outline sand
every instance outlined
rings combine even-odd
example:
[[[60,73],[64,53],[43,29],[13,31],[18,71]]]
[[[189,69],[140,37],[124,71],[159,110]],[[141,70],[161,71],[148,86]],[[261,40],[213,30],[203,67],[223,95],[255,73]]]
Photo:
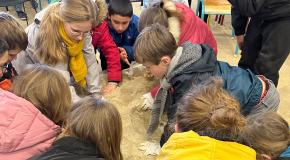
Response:
[[[145,111],[141,109],[142,103],[143,105],[142,95],[150,91],[153,85],[159,82],[152,80],[148,80],[143,76],[143,72],[140,70],[135,70],[134,75],[132,79],[128,79],[128,77],[123,74],[123,81],[121,85],[112,93],[104,96],[105,98],[115,105],[118,109],[121,115],[123,128],[123,137],[121,146],[123,155],[125,160],[151,160],[156,158],[153,156],[147,156],[143,154],[145,152],[138,150],[139,144],[146,141],[146,130],[149,123],[150,111]]]

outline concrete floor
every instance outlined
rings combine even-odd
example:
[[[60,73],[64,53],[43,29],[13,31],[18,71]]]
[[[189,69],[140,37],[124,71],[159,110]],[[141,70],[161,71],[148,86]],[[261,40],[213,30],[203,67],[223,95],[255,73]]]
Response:
[[[215,37],[218,43],[218,49],[219,51],[218,56],[218,60],[225,61],[229,62],[232,65],[237,65],[238,59],[239,61],[240,56],[235,57],[233,54],[236,42],[235,44],[235,39],[233,39],[231,35],[232,31],[230,23],[230,18],[229,16],[225,18],[225,22],[223,26],[217,24],[213,22],[211,23],[211,27]],[[280,106],[278,111],[290,124],[290,82],[289,84],[290,78],[290,59],[288,56],[288,58],[285,62],[280,71],[280,77],[278,89],[280,94],[280,101],[281,99]],[[32,8],[29,2],[26,2],[25,4],[29,19],[29,23],[30,23],[34,20],[33,19],[35,12]],[[140,15],[140,3],[136,2],[137,3],[133,3],[134,9],[136,15]],[[17,17],[16,13],[15,12],[14,7],[9,7],[9,13]],[[24,21],[19,20],[23,27],[26,27],[26,22]],[[47,2],[46,0],[42,0],[42,4],[43,6],[47,6]],[[5,8],[1,7],[0,11],[6,11]],[[191,8],[195,8],[194,6]],[[289,44],[290,46],[290,41]]]

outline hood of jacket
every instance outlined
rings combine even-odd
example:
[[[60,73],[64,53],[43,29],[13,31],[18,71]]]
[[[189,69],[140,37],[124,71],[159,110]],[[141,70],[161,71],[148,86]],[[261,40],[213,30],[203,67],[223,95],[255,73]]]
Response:
[[[223,141],[218,140],[205,136],[199,136],[196,132],[192,131],[187,131],[189,132],[174,133],[164,145],[161,150],[160,155],[156,158],[159,160],[177,160],[175,159],[182,160],[194,159],[211,160],[215,160],[219,159],[226,160],[256,160],[256,153],[253,149],[249,147],[235,142]]]
[[[179,42],[179,40],[181,32],[181,25],[180,21],[178,17],[172,16],[174,17],[169,17],[168,20],[169,30],[170,32],[174,37],[177,43]],[[164,1],[164,9],[169,10],[175,11],[177,10],[176,5],[173,1]]]
[[[46,151],[51,145],[55,138],[61,131],[60,127],[53,122],[45,116],[32,104],[26,100],[11,93],[7,91],[0,90],[0,159],[26,159],[36,154]]]
[[[171,32],[175,39],[178,45],[180,46],[187,41],[189,41],[195,44],[206,44],[213,48],[215,55],[218,51],[217,47],[217,43],[210,29],[206,23],[202,21],[199,17],[195,15],[191,8],[183,4],[179,3],[174,3],[170,1],[166,1],[164,4],[164,8],[168,8],[168,10],[178,11],[183,17],[184,18],[180,21],[178,17],[174,16],[168,18],[169,31]]]
[[[99,24],[103,21],[106,20],[108,13],[108,7],[105,1],[106,0],[96,0],[95,2],[97,5],[99,10],[97,18],[98,25]]]
[[[169,82],[173,83],[172,82],[172,78],[173,79],[179,76],[186,75],[191,75],[201,73],[209,72],[213,73],[216,69],[217,64],[217,60],[212,48],[211,48],[207,45],[192,44],[191,42],[185,42],[182,46],[183,50],[182,55],[178,62],[178,63],[173,70],[171,74],[168,78]]]

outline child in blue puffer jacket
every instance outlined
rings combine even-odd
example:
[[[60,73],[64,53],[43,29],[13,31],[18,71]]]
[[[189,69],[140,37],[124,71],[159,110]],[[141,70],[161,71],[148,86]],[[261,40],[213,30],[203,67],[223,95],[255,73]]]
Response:
[[[128,68],[130,63],[136,59],[134,57],[133,46],[136,39],[139,34],[138,28],[138,24],[139,18],[135,15],[133,14],[133,10],[132,3],[128,0],[116,0],[114,1],[110,1],[108,5],[108,19],[109,21],[108,25],[110,33],[119,49],[122,67],[122,69],[127,68]]]

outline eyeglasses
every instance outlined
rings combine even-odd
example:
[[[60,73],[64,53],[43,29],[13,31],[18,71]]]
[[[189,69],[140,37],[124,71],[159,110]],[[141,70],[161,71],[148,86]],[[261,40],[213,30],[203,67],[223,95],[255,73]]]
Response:
[[[71,35],[76,36],[80,36],[81,35],[85,37],[89,35],[92,35],[92,32],[91,31],[87,32],[83,32],[75,31],[71,30]]]
[[[81,35],[85,37],[89,35],[92,35],[92,32],[91,31],[85,32],[78,31],[71,27],[71,25],[69,25],[70,27],[70,31],[72,36],[80,36]]]

